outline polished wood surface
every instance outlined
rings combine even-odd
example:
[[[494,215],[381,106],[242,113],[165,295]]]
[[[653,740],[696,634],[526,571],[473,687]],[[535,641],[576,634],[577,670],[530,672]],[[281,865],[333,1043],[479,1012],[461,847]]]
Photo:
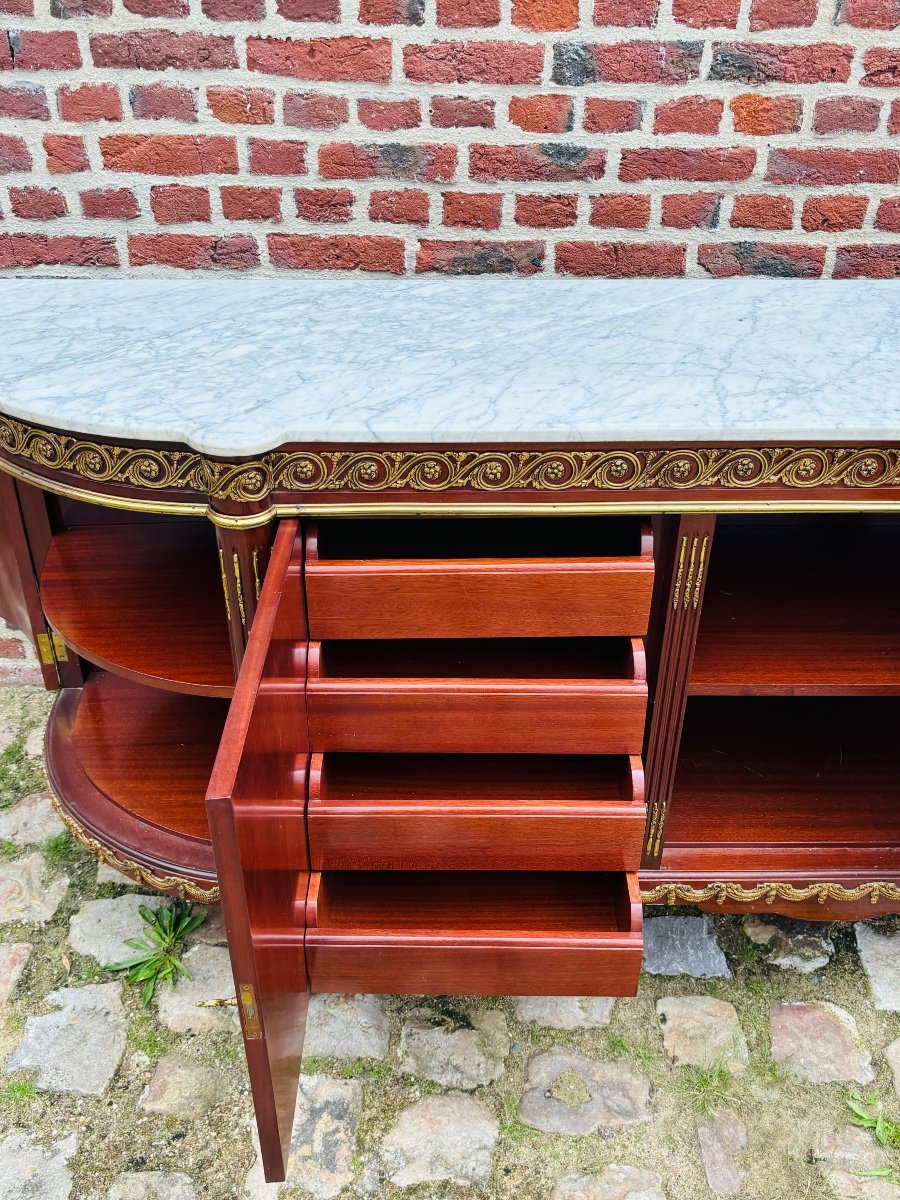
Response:
[[[152,523],[87,525],[54,535],[41,574],[41,596],[48,621],[75,652],[99,666],[140,683],[198,695],[228,697],[234,690],[234,674],[214,532],[205,520],[171,520]]]
[[[900,520],[859,516],[850,520],[832,517],[754,521],[719,518],[690,683],[692,695],[900,695],[900,627],[896,602],[900,589]]]
[[[367,991],[421,994],[634,994],[642,956],[640,895],[634,875],[552,872],[403,872],[338,871],[312,874],[307,905],[306,959],[314,991]]]
[[[309,990],[304,954],[304,904],[309,879],[305,822],[307,764],[304,696],[306,627],[302,589],[301,545],[296,521],[280,525],[209,786],[207,804],[266,1179],[276,1182],[285,1179],[304,1037]]]
[[[606,645],[606,640],[572,639],[581,646],[567,645],[567,639],[472,641],[464,642],[357,642],[310,644],[307,695],[310,744],[316,750],[373,752],[494,753],[592,753],[627,754],[639,751],[643,740],[647,694],[642,643]],[[401,647],[400,664],[390,661],[393,646]]]
[[[638,861],[644,828],[643,779],[639,758],[566,755],[549,756],[377,754],[313,754],[310,776],[308,820],[311,863],[314,869],[439,870],[628,870]]]
[[[173,874],[214,884],[215,870],[204,804],[206,785],[228,708],[224,701],[173,694],[144,687],[99,671],[82,688],[61,690],[51,713],[46,735],[46,758],[49,781],[64,808],[87,833],[126,858],[145,864],[159,874]]]
[[[604,518],[541,520],[428,521],[426,530],[415,520],[326,522],[310,525],[306,541],[306,580],[310,635],[315,640],[350,638],[518,638],[572,636],[641,636],[646,632],[654,570],[650,529],[636,521]]]
[[[663,865],[672,869],[701,871],[756,870],[865,869],[873,879],[882,870],[900,868],[900,823],[897,804],[897,782],[900,777],[900,707],[890,699],[767,698],[697,699],[689,702],[669,818]]]

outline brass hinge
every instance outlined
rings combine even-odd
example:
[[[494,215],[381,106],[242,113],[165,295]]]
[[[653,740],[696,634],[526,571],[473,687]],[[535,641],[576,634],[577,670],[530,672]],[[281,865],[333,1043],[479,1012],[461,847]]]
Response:
[[[46,666],[54,666],[59,662],[68,662],[68,656],[66,646],[57,633],[53,632],[47,632],[36,635],[36,639],[39,656],[42,664]]]
[[[239,1001],[243,1019],[244,1037],[249,1040],[257,1040],[262,1038],[262,1029],[253,986],[249,984],[241,984],[239,988]]]

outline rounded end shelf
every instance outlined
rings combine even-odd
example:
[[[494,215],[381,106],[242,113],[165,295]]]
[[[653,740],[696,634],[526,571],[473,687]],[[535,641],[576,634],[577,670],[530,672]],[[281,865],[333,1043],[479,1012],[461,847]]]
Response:
[[[142,884],[187,899],[210,903],[218,900],[215,865],[206,817],[205,793],[228,708],[226,701],[147,688],[111,673],[99,671],[89,677],[82,688],[62,689],[51,711],[46,740],[47,773],[66,824],[73,836],[96,856]]]
[[[77,654],[97,666],[143,685],[201,696],[230,698],[234,689],[234,673],[215,537],[206,521],[182,520],[155,523],[98,525],[76,528],[54,535],[41,574],[41,598],[48,623]]]

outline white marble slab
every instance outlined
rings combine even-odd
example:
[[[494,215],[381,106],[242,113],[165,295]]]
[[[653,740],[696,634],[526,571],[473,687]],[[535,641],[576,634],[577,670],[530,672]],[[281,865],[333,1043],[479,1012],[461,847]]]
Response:
[[[80,433],[188,443],[204,453],[227,455],[259,453],[285,442],[471,442],[836,441],[900,439],[900,283],[889,281],[576,281],[498,280],[98,281],[0,280],[0,412]]]

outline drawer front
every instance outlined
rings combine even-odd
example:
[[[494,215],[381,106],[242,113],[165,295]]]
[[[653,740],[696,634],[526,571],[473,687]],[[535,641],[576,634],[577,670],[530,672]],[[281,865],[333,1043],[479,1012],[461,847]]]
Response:
[[[633,754],[641,751],[646,713],[646,685],[642,683],[550,684],[529,685],[517,681],[363,680],[359,681],[309,678],[307,698],[310,744],[315,751],[466,753],[544,753]]]
[[[519,811],[443,812],[410,808],[400,811],[355,813],[309,803],[308,830],[313,869],[422,870],[548,870],[622,871],[636,868],[640,861],[646,814],[644,805],[608,805],[602,812],[579,810],[533,813]]]
[[[333,561],[307,561],[306,579],[310,635],[312,639],[378,638],[454,638],[596,636],[643,636],[647,630],[654,571],[651,557],[617,560],[503,560],[494,562],[457,560],[341,562]]]
[[[623,934],[619,945],[580,939],[564,945],[455,944],[444,938],[427,943],[365,942],[331,942],[309,929],[306,938],[307,965],[313,992],[363,992],[424,995],[635,995],[643,959],[640,934]]]

